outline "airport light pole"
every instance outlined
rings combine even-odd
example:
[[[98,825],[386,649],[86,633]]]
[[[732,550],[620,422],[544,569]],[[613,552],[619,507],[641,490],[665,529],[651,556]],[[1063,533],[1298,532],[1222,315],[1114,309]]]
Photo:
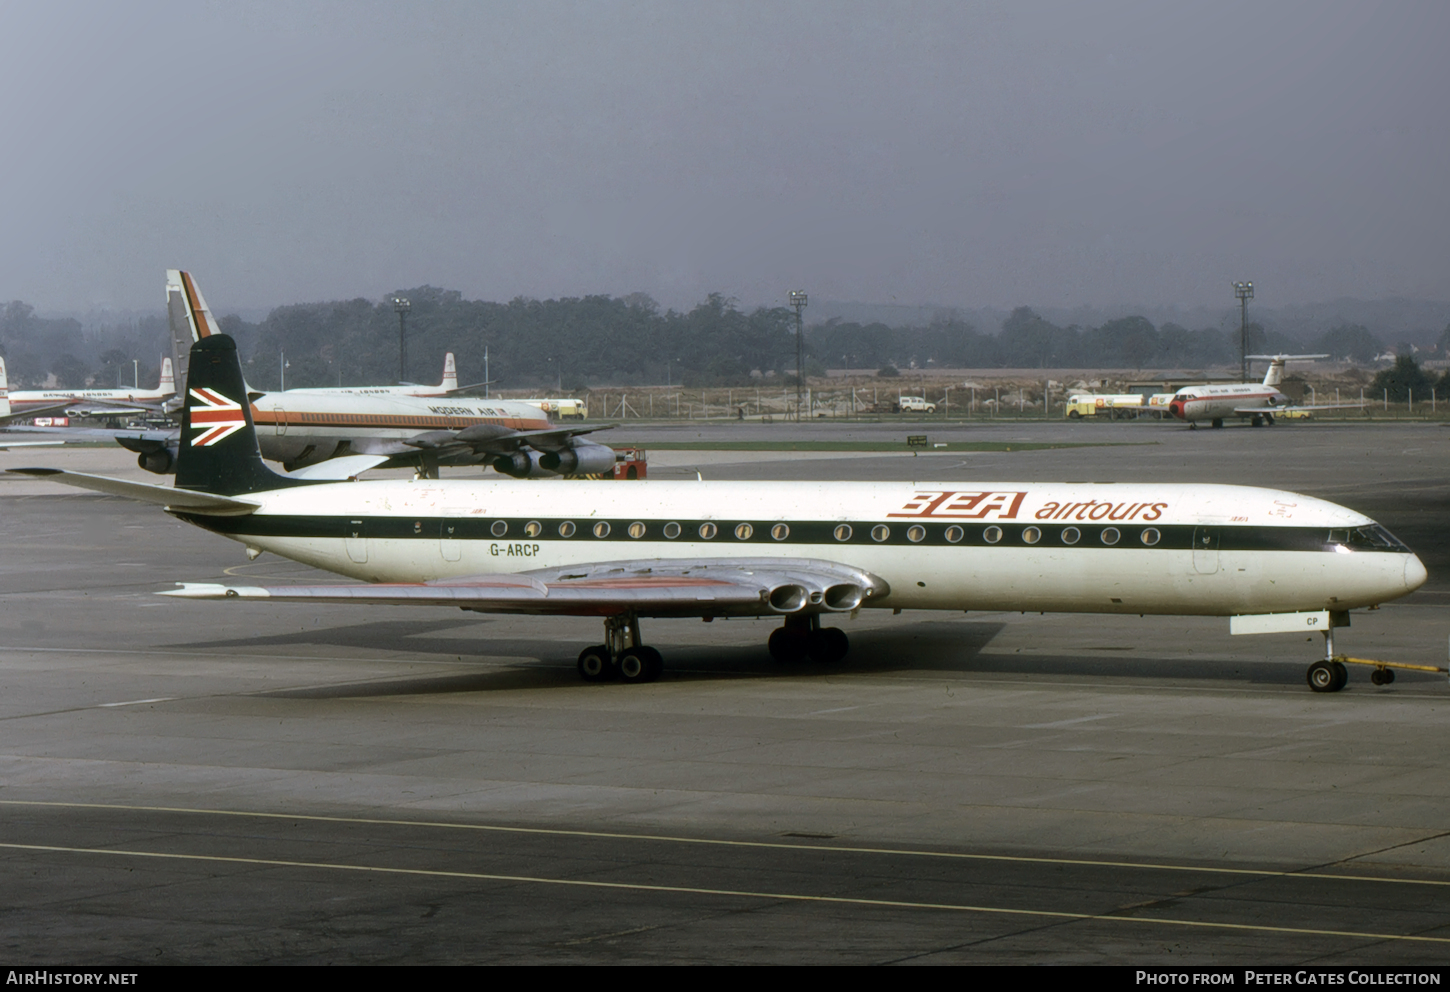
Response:
[[[1241,382],[1248,382],[1248,361],[1247,356],[1248,346],[1246,316],[1247,301],[1254,298],[1254,290],[1252,281],[1233,283],[1234,292],[1241,305]]]
[[[399,318],[399,370],[398,379],[400,383],[406,381],[406,319],[411,306],[410,302],[407,298],[400,296],[394,296],[392,300],[393,307]]]
[[[799,422],[801,418],[803,379],[803,324],[802,311],[807,305],[807,294],[803,291],[790,291],[789,296],[790,307],[795,308],[797,337],[797,394],[796,418]]]

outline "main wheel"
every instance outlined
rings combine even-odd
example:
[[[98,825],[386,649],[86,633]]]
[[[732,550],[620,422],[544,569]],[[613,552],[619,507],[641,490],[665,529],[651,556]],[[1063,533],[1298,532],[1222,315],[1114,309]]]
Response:
[[[579,655],[577,665],[580,676],[587,682],[600,682],[610,680],[616,673],[607,644],[585,648]]]
[[[849,641],[847,635],[838,628],[820,628],[811,632],[807,641],[807,652],[811,660],[818,663],[835,663],[844,659],[849,649]]]
[[[662,672],[663,660],[659,652],[649,646],[638,646],[629,649],[622,654],[619,661],[619,675],[622,681],[633,684],[647,683],[656,680]]]
[[[773,659],[782,664],[798,662],[807,656],[807,637],[805,633],[792,630],[786,627],[780,627],[772,632],[768,641],[768,649]]]
[[[1315,692],[1325,693],[1338,691],[1342,686],[1334,666],[1337,662],[1319,661],[1309,666],[1306,676],[1309,687]]]
[[[1223,428],[1223,420],[1220,418],[1214,418],[1211,422],[1211,426],[1216,429]]]

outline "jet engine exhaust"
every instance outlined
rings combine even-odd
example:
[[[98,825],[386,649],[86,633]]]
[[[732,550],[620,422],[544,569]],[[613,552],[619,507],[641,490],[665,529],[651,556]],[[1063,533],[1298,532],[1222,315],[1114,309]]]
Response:
[[[547,452],[539,457],[539,465],[543,468],[556,473],[568,475],[585,474],[600,474],[612,471],[615,461],[614,450],[606,446],[588,442],[574,444],[568,449],[558,452]]]
[[[860,585],[844,583],[828,587],[824,596],[824,604],[827,609],[833,611],[850,611],[859,607],[864,598],[864,591]]]
[[[804,587],[797,585],[782,585],[771,590],[768,599],[770,607],[780,613],[792,613],[797,612],[805,606],[809,600],[809,593]]]

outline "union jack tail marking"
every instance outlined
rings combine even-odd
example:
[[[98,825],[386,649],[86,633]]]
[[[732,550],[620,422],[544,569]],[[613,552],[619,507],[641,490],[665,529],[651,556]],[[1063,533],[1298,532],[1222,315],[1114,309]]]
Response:
[[[191,440],[191,445],[195,447],[214,445],[246,426],[246,420],[240,404],[209,388],[189,389],[189,395],[198,402],[192,406],[190,411],[191,427],[203,431]]]

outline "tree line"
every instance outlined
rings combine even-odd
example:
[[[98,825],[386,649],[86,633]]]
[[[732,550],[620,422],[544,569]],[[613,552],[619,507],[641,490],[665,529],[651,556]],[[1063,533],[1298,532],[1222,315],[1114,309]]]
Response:
[[[795,312],[783,307],[741,308],[736,301],[716,292],[689,310],[663,309],[646,294],[494,302],[464,299],[460,292],[424,286],[394,294],[407,297],[407,380],[437,382],[446,351],[456,354],[461,383],[481,382],[486,374],[501,387],[578,391],[594,385],[626,386],[672,383],[688,386],[746,385],[764,375],[792,381],[796,367]],[[870,372],[911,367],[992,368],[1196,369],[1239,364],[1239,330],[1193,329],[1131,316],[1093,327],[1057,326],[1027,307],[1019,307],[994,335],[946,314],[927,326],[899,328],[834,320],[805,328],[806,375],[842,367]],[[277,389],[284,371],[288,387],[392,383],[399,379],[398,318],[390,298],[296,304],[276,308],[257,324],[233,315],[220,318],[222,329],[237,338],[248,380],[256,388]],[[14,387],[39,386],[52,374],[61,385],[106,387],[133,382],[132,359],[139,359],[141,386],[155,386],[158,355],[170,352],[164,316],[148,317],[109,335],[86,334],[75,319],[40,319],[28,305],[17,301],[0,308],[0,344]],[[1385,347],[1365,326],[1340,324],[1307,342],[1250,324],[1250,352],[1318,352],[1368,365]],[[1450,327],[1440,346],[1450,351]]]

